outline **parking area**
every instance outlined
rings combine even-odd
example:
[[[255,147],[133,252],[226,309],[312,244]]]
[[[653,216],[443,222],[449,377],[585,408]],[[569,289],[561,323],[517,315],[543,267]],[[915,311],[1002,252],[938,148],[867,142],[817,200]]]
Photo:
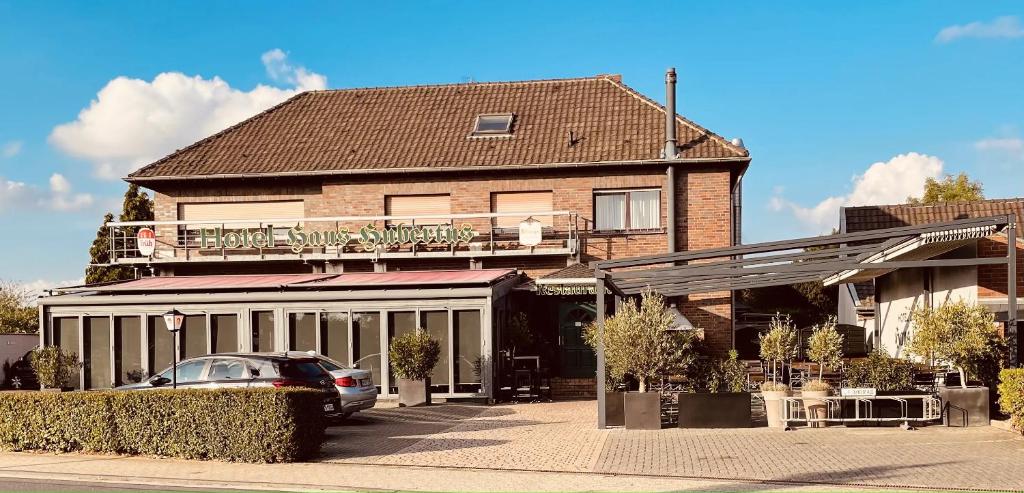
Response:
[[[422,408],[378,408],[355,415],[345,424],[329,429],[323,462],[503,470],[586,472],[735,480],[739,489],[751,489],[750,481],[781,483],[944,489],[1024,490],[1024,439],[1010,432],[989,427],[963,429],[932,426],[910,431],[887,427],[804,429],[788,432],[763,428],[718,430],[598,431],[595,425],[594,402],[587,401],[487,406],[448,404]]]

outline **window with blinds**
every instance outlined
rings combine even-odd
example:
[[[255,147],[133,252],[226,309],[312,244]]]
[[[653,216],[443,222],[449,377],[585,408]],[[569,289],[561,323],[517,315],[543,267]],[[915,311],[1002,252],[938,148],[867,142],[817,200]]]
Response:
[[[553,193],[549,190],[539,192],[495,192],[491,194],[491,212],[496,213],[526,213],[549,212],[553,211]],[[494,218],[494,225],[498,228],[518,228],[520,223],[528,217],[527,214]],[[535,215],[533,218],[541,222],[543,227],[553,227],[553,219],[552,215]]]
[[[645,231],[658,230],[660,226],[660,189],[646,190],[594,191],[594,215],[595,231]]]
[[[389,216],[410,216],[441,215],[446,216],[451,214],[451,205],[450,194],[430,194],[428,195],[390,195],[385,197],[385,213]],[[451,222],[447,219],[437,218],[435,219],[416,219],[416,225],[430,225],[441,224]],[[389,220],[387,224],[395,224],[402,223],[411,224],[412,220]]]
[[[210,221],[209,226],[215,226],[225,220],[252,220],[252,222],[234,223],[225,225],[225,229],[258,228],[261,222],[271,219],[295,220],[288,223],[274,226],[291,227],[298,223],[304,216],[304,205],[302,200],[296,201],[269,201],[218,203],[178,203],[178,220],[193,221]],[[189,229],[195,229],[199,226],[189,225]]]

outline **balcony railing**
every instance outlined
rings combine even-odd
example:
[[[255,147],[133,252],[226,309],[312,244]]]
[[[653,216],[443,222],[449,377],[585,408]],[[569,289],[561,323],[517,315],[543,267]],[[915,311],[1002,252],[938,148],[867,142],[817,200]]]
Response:
[[[571,210],[532,212],[394,216],[313,217],[282,219],[246,219],[114,222],[107,223],[110,235],[111,264],[132,264],[283,260],[340,260],[406,258],[478,257],[552,255],[571,256],[579,252],[579,216]],[[521,243],[520,227],[498,227],[499,218],[529,217],[551,226],[542,226],[539,242],[529,245]],[[139,250],[138,234],[144,228],[153,231],[154,246],[151,253]]]

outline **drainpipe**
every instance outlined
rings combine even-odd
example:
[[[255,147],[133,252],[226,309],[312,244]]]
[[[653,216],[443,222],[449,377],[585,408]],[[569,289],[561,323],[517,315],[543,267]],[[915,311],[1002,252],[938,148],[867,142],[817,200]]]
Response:
[[[669,164],[666,171],[666,195],[667,205],[666,209],[667,219],[667,249],[668,253],[672,253],[676,252],[676,238],[677,234],[676,227],[676,192],[675,165]]]
[[[677,159],[676,116],[676,73],[674,68],[669,68],[666,72],[665,82],[666,86],[666,115],[665,134],[664,159],[671,161]],[[676,244],[676,193],[675,166],[670,163],[667,167],[666,173],[667,225],[667,253],[673,253],[677,251]]]

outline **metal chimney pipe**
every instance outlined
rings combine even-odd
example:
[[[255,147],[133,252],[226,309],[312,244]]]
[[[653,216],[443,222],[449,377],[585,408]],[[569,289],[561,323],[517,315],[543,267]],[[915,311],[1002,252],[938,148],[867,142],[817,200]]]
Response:
[[[671,67],[666,70],[666,117],[665,138],[664,159],[675,159],[677,155],[676,120],[676,83],[677,79],[675,69]]]

